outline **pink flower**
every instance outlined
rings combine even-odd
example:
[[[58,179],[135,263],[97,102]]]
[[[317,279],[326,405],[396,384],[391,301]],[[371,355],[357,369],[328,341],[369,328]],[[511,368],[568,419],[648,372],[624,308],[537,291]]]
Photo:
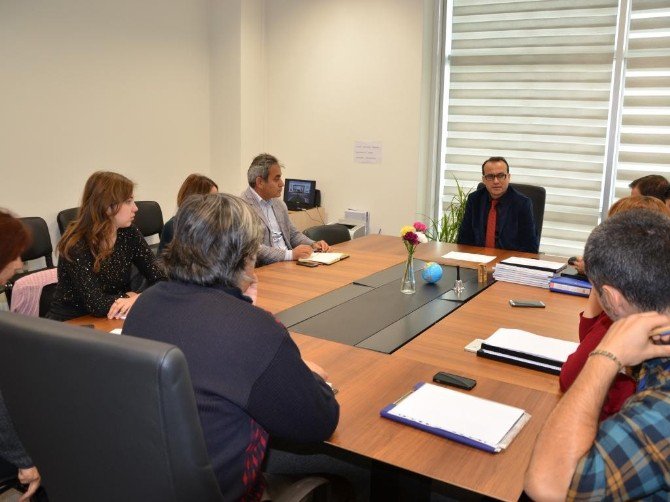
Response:
[[[427,226],[423,223],[419,221],[417,221],[413,223],[413,226],[417,232],[424,232],[427,230]]]
[[[408,232],[404,234],[403,239],[412,245],[417,245],[420,243],[419,238],[417,234],[413,232]]]

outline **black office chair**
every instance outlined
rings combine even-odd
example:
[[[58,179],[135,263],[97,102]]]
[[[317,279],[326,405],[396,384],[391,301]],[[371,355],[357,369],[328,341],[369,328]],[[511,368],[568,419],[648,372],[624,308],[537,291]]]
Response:
[[[138,210],[135,216],[134,224],[139,228],[144,237],[148,237],[156,234],[160,235],[162,231],[164,223],[161,209],[159,204],[154,201],[136,201],[136,203]]]
[[[17,432],[39,470],[50,501],[141,501],[146,502],[223,501],[206,449],[186,360],[182,352],[176,346],[134,337],[113,335],[67,324],[0,311],[0,387]],[[330,480],[320,476],[307,476],[279,487],[272,498],[276,502],[298,502],[313,494],[335,497]]]
[[[29,229],[32,238],[31,245],[22,253],[21,258],[24,263],[34,260],[44,259],[45,267],[29,271],[25,270],[14,275],[4,286],[4,290],[7,300],[8,306],[11,306],[12,289],[16,281],[28,275],[47,269],[54,268],[53,257],[52,259],[53,248],[47,224],[43,218],[39,217],[25,217],[20,219],[25,226]]]
[[[135,216],[134,224],[138,227],[144,237],[146,237],[161,233],[164,223],[161,209],[158,203],[154,201],[136,201],[138,210]],[[63,210],[58,213],[57,218],[59,229],[62,235],[70,222],[74,220],[77,216],[79,209],[78,207]]]
[[[21,440],[39,469],[52,501],[88,500],[105,501],[134,500],[159,501],[223,501],[206,451],[186,362],[182,353],[174,346],[132,337],[117,336],[42,319],[1,312],[0,318],[0,387]]]
[[[57,223],[62,236],[69,223],[76,219],[79,210],[78,206],[74,208],[71,208],[60,211],[57,215]]]
[[[542,231],[546,199],[546,189],[543,187],[533,185],[518,183],[510,183],[511,186],[530,199],[532,203],[533,216],[538,240],[540,240]],[[477,187],[477,189],[483,188],[485,184],[480,182]]]
[[[1,494],[11,489],[19,490],[23,491],[17,477],[18,470],[15,466],[4,460],[0,457],[0,494]]]
[[[351,236],[347,226],[340,224],[330,224],[326,225],[321,225],[308,228],[303,233],[309,238],[315,241],[324,240],[330,245],[334,245],[343,242],[351,240]]]

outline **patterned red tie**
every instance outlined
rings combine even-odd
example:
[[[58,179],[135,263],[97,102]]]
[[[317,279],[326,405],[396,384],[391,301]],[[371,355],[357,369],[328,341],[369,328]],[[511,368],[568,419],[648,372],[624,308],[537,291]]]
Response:
[[[490,248],[494,248],[495,246],[496,224],[497,218],[497,212],[496,207],[498,203],[498,199],[492,199],[487,221],[486,230],[485,243],[485,247]]]

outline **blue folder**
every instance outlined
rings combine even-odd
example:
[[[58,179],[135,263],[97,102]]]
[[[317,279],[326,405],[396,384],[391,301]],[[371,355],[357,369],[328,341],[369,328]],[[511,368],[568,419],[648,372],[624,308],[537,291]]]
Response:
[[[500,449],[460,435],[441,429],[430,426],[420,422],[390,414],[389,412],[394,408],[406,397],[412,392],[410,392],[395,402],[385,407],[380,411],[380,415],[385,418],[414,427],[427,432],[470,446],[489,452],[494,453],[500,451]],[[424,385],[424,381],[415,385],[412,393]]]

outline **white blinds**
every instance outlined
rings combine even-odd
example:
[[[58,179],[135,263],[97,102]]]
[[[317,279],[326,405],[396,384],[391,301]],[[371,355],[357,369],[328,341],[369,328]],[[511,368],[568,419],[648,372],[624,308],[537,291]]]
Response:
[[[579,254],[589,233],[598,222],[600,193],[602,182],[618,4],[617,0],[453,0],[447,24],[452,32],[447,34],[443,118],[441,200],[447,205],[456,188],[452,176],[468,187],[476,185],[481,179],[481,163],[490,156],[503,155],[510,164],[512,182],[536,184],[546,187],[547,199],[541,246],[543,252],[565,255]],[[670,110],[670,96],[666,96],[666,109]]]
[[[621,121],[615,197],[622,197],[629,194],[628,184],[634,179],[647,174],[670,174],[670,0],[633,0],[631,9],[626,61],[624,96]]]

